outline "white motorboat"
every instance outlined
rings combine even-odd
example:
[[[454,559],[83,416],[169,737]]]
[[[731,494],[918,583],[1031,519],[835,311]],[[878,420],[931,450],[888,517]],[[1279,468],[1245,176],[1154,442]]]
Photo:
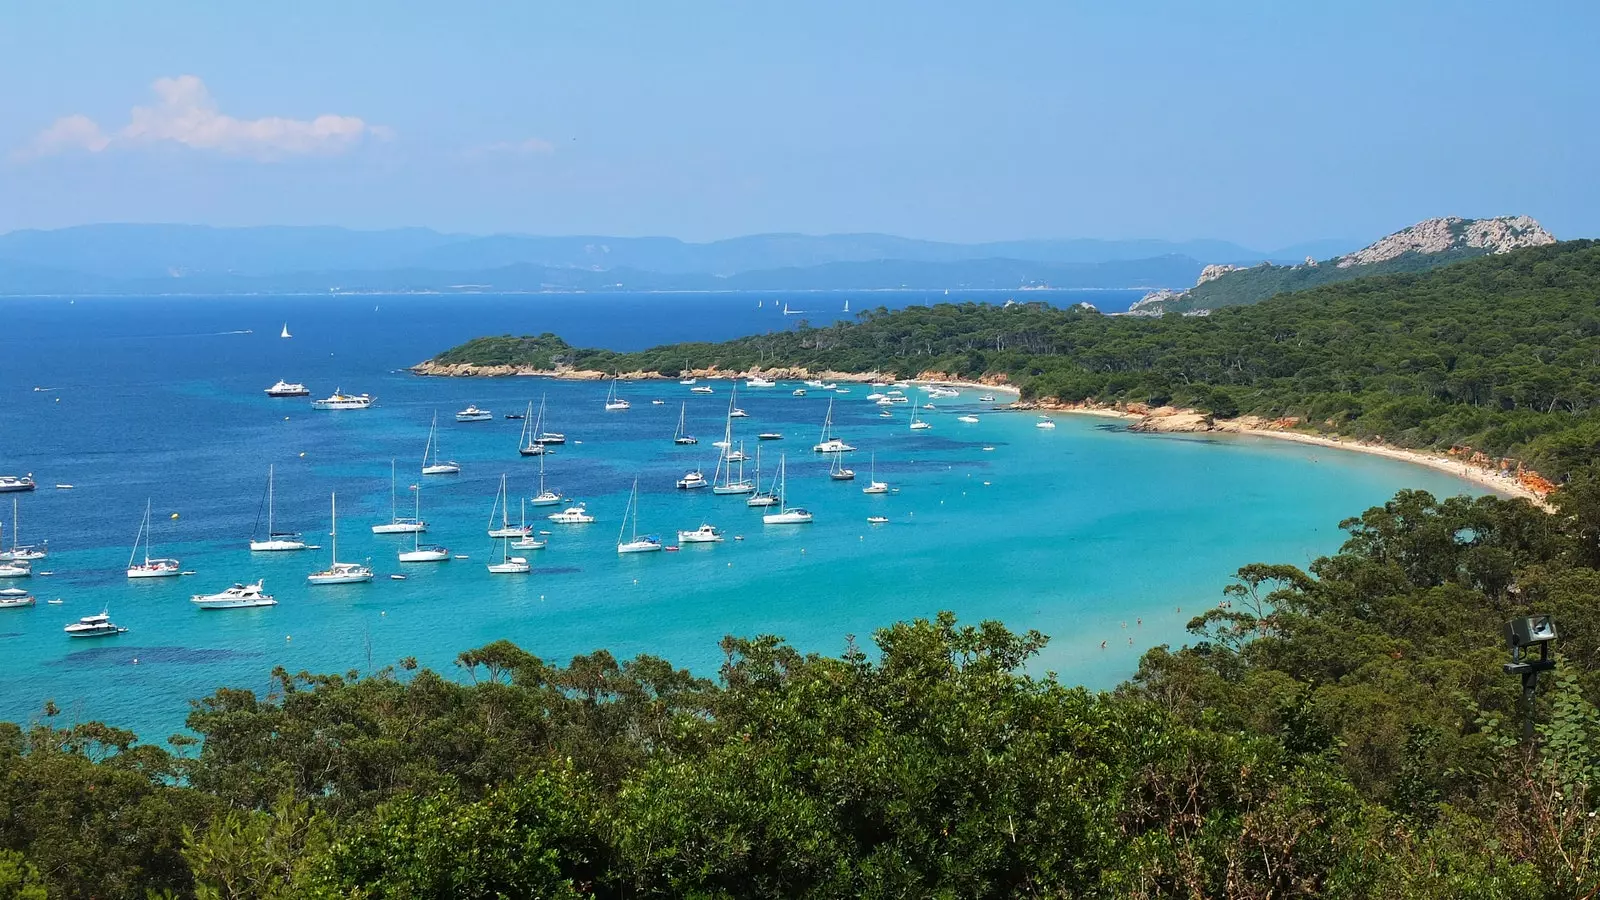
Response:
[[[1056,423],[1049,419],[1043,419],[1035,424],[1035,428],[1046,429],[1052,429],[1056,428]]]
[[[879,515],[868,516],[866,521],[870,524],[878,525],[879,524],[885,524],[889,521],[888,517]]]
[[[33,574],[30,561],[12,561],[0,562],[0,578],[8,578],[29,577]]]
[[[558,513],[550,514],[546,519],[557,524],[587,524],[595,522],[595,517],[587,513],[584,505],[580,504],[568,508]]]
[[[402,517],[398,515],[396,489],[396,462],[391,459],[391,518],[389,522],[371,526],[371,533],[376,534],[398,534],[422,532],[427,530],[427,523],[415,517]]]
[[[846,444],[843,440],[832,434],[832,412],[834,405],[833,398],[830,398],[824,422],[818,443],[813,447],[813,452],[828,453],[838,453],[854,451],[856,447]]]
[[[531,535],[520,539],[514,540],[510,543],[510,549],[527,550],[538,550],[545,549],[548,543],[546,539]]]
[[[709,487],[711,483],[706,479],[700,470],[694,470],[687,473],[675,482],[678,489],[687,490],[700,489]]]
[[[491,411],[479,408],[474,404],[470,404],[465,409],[458,411],[455,415],[456,422],[470,422],[489,421],[493,419],[493,415]]]
[[[266,395],[275,398],[288,398],[309,396],[311,392],[303,383],[291,383],[281,380],[265,390]]]
[[[739,449],[726,453],[725,458],[730,462],[743,462],[748,458],[742,448],[742,441]]]
[[[361,564],[341,562],[337,560],[337,511],[336,494],[330,494],[331,524],[330,537],[331,541],[330,556],[330,563],[327,569],[311,573],[306,579],[310,585],[335,585],[371,582],[374,576],[373,571],[369,566]]]
[[[877,401],[886,399],[885,395],[875,391],[866,395],[865,399],[873,401]]]
[[[710,385],[700,385],[691,388],[690,392],[700,394],[714,394],[714,389]]]
[[[620,397],[617,392],[618,378],[613,378],[604,406],[605,411],[621,411],[629,409],[632,405],[625,399]]]
[[[7,609],[27,607],[35,605],[37,599],[27,591],[15,588],[0,589],[0,609]]]
[[[979,418],[974,415],[967,414],[958,417],[958,421],[970,424],[975,424],[979,422]]]
[[[843,466],[843,454],[833,454],[829,473],[830,479],[837,481],[845,481],[854,480],[855,476],[854,470]]]
[[[774,479],[775,487],[772,493],[777,501],[774,505],[780,509],[778,513],[763,514],[763,523],[771,525],[804,524],[813,522],[813,514],[802,507],[792,507],[787,505],[786,482],[786,458],[780,455],[780,464]]]
[[[509,518],[507,482],[507,476],[502,474],[500,487],[491,510],[488,532],[489,537],[498,539],[505,538],[520,538],[525,537],[532,533],[533,528],[525,523],[515,526],[509,525]],[[497,528],[494,524],[494,517],[497,510],[500,514],[500,523]]]
[[[424,476],[458,474],[462,471],[460,465],[452,460],[440,460],[438,455],[439,445],[437,423],[437,413],[435,413],[430,427],[429,435],[425,447],[421,471]]]
[[[0,492],[25,492],[35,490],[36,484],[30,473],[24,476],[0,476]]]
[[[887,410],[879,412],[879,418],[888,419],[894,418],[893,413]]]
[[[641,536],[638,532],[637,478],[631,492],[628,506],[623,517],[623,523],[618,535],[617,550],[618,554],[627,554],[658,551],[662,549],[661,539],[655,535]],[[625,541],[624,536],[628,534],[631,515],[632,535]]]
[[[979,397],[980,402],[993,402],[996,398],[991,394],[986,394]]]
[[[785,437],[782,433],[776,432],[763,432],[758,434],[758,440],[765,441],[770,441],[781,440]]]
[[[312,408],[318,410],[345,410],[368,409],[376,399],[365,393],[357,395],[343,395],[342,388],[337,390],[330,397],[312,401]]]
[[[711,543],[722,542],[724,538],[722,532],[710,524],[702,524],[699,528],[692,530],[679,530],[676,535],[680,545],[694,543]]]
[[[269,464],[269,477],[264,503],[266,510],[268,528],[264,539],[257,540],[255,536],[259,532],[260,512],[258,508],[257,530],[253,532],[248,548],[253,552],[281,552],[307,550],[308,546],[302,539],[300,532],[280,532],[275,529],[275,466]]]
[[[769,380],[756,373],[746,378],[745,384],[747,388],[766,388],[775,387],[777,382]]]
[[[873,495],[878,494],[885,494],[889,492],[889,485],[885,482],[877,481],[875,477],[875,454],[873,454],[869,466],[869,484],[861,491],[865,494]]]
[[[697,444],[697,439],[688,433],[686,427],[686,403],[680,405],[680,415],[675,432],[673,440],[675,445],[692,445]]]
[[[397,560],[402,563],[444,562],[450,560],[450,552],[446,547],[435,545],[420,545],[420,532],[413,532],[413,549],[409,551],[400,550],[397,554]],[[420,486],[414,490],[414,520],[420,521]]]
[[[9,561],[28,561],[42,559],[48,555],[48,540],[36,545],[24,545],[20,543],[20,526],[19,507],[17,498],[13,496],[13,511],[12,546],[8,549],[0,550],[0,562]]]
[[[734,407],[729,414],[733,418],[745,418],[749,416],[747,412],[741,408]]]
[[[819,379],[812,379],[803,381],[803,384],[808,387],[812,387],[821,388],[825,387],[825,383]]]
[[[64,626],[64,631],[69,637],[80,638],[113,636],[126,633],[128,629],[114,624],[110,621],[107,611],[100,614],[83,617],[77,622]]]
[[[211,594],[196,594],[191,597],[191,602],[203,610],[249,608],[277,605],[276,599],[264,591],[264,580],[259,580],[253,584],[236,583],[223,591]]]
[[[147,508],[133,547],[126,572],[128,578],[145,578],[178,576],[181,572],[181,565],[177,559],[152,557],[150,539],[151,507],[147,499]],[[145,554],[142,562],[135,563],[142,540]]]
[[[563,498],[559,492],[547,488],[545,480],[545,467],[544,456],[540,455],[539,493],[528,501],[535,507],[556,505],[562,502]]]
[[[807,395],[807,391],[802,388],[798,388],[792,391],[792,395],[798,397],[803,397]]]

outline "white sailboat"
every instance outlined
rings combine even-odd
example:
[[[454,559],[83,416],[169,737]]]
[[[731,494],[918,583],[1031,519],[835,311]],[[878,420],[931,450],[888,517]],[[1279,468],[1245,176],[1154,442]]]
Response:
[[[280,337],[284,339],[288,339],[292,337],[291,333],[287,327],[287,323],[285,322],[282,327]]]
[[[843,312],[847,313],[850,312],[849,301],[850,300],[846,299],[843,306]]]
[[[501,538],[502,552],[501,560],[496,563],[490,563],[486,567],[490,574],[527,574],[531,572],[531,566],[525,557],[509,555],[510,538]]]
[[[420,545],[420,532],[413,532],[414,541],[412,551],[406,551],[402,550],[397,553],[397,560],[402,563],[442,562],[450,560],[450,553],[447,548],[437,545]],[[414,519],[420,522],[420,485],[412,486],[414,497]]]
[[[512,541],[510,545],[511,549],[528,550],[544,549],[547,545],[547,540],[536,536],[530,527],[529,533],[518,539]],[[521,521],[525,527],[527,523],[527,498],[522,498]]]
[[[740,495],[752,493],[757,486],[744,478],[743,464],[746,458],[742,442],[735,450],[732,434],[732,420],[735,409],[736,389],[730,395],[729,412],[725,422],[725,434],[720,444],[719,459],[713,481],[713,493],[717,495]],[[735,472],[735,464],[738,468],[737,476]]]
[[[889,485],[885,482],[877,481],[875,477],[875,454],[873,454],[869,464],[869,482],[868,486],[862,489],[864,494],[886,494],[889,490]]]
[[[685,368],[681,374],[679,385],[690,386],[695,385],[697,381],[697,377],[693,373],[689,365],[689,360],[686,359]]]
[[[829,453],[838,453],[854,451],[856,448],[846,443],[841,439],[832,434],[832,412],[834,404],[833,398],[830,398],[825,419],[819,441],[813,448],[814,452]]]
[[[662,549],[661,539],[655,535],[639,536],[638,529],[637,479],[635,479],[618,537],[617,550],[618,554],[626,554],[658,551]],[[622,540],[628,532],[631,515],[632,535],[627,541]]]
[[[331,542],[329,567],[326,569],[311,573],[306,579],[310,585],[337,585],[369,582],[373,580],[373,570],[364,564],[340,562],[337,558],[337,516],[336,493],[332,493],[330,497]]]
[[[911,406],[910,430],[925,430],[931,428],[931,424],[924,420],[919,419],[917,405],[913,403]]]
[[[415,517],[402,517],[398,515],[396,489],[396,466],[395,461],[391,459],[391,520],[387,523],[382,523],[371,526],[372,534],[394,534],[413,533],[426,531],[427,526],[425,522]]]
[[[461,466],[453,460],[445,461],[440,461],[438,456],[437,414],[435,411],[424,453],[422,471],[422,475],[435,475],[460,474]]]
[[[275,529],[275,466],[269,465],[269,476],[265,500],[268,528],[264,539],[256,540],[254,531],[248,548],[253,552],[277,552],[296,551],[309,549],[299,532],[280,532]],[[260,513],[258,509],[257,528],[260,523]]]
[[[675,445],[692,445],[697,444],[697,439],[688,433],[686,429],[686,402],[680,405],[680,415],[674,437],[673,441]]]
[[[542,396],[538,414],[536,418],[532,416],[532,405],[530,401],[527,413],[524,417],[522,431],[519,437],[518,449],[521,456],[543,456],[547,451],[546,446],[538,441],[545,408],[545,401]]]
[[[631,405],[627,400],[620,397],[617,392],[618,378],[613,378],[607,398],[604,407],[605,411],[621,411],[629,409]]]
[[[501,483],[490,515],[488,534],[491,538],[520,538],[528,536],[532,531],[531,527],[525,524],[514,526],[509,524],[508,496],[507,487],[507,476],[502,474]],[[494,516],[497,509],[500,514],[500,523],[499,527],[494,527]]]
[[[545,458],[541,454],[540,459],[539,484],[539,493],[529,501],[534,507],[555,505],[562,502],[563,498],[559,492],[551,490],[546,486],[545,477]]]
[[[780,464],[774,479],[776,487],[774,492],[780,512],[763,515],[763,524],[804,524],[813,522],[813,514],[804,508],[787,506],[786,481],[786,457],[780,455]]]
[[[20,522],[18,500],[14,495],[13,507],[12,546],[8,549],[0,549],[0,562],[9,561],[29,561],[45,558],[48,554],[48,540],[38,545],[24,545],[20,543]]]
[[[756,491],[746,501],[747,507],[765,507],[777,505],[779,499],[770,491]],[[761,478],[760,449],[758,444],[755,461],[755,474],[754,481],[758,487]]]
[[[177,559],[152,557],[150,539],[151,507],[147,498],[147,508],[130,557],[126,573],[128,578],[145,578],[178,576],[181,570],[180,563]],[[145,552],[142,563],[135,563],[142,539]]]
[[[854,480],[855,476],[854,470],[843,466],[843,454],[833,454],[829,475],[831,480],[842,481]]]

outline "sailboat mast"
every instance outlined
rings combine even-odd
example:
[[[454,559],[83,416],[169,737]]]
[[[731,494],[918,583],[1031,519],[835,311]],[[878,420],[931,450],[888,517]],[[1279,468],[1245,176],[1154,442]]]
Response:
[[[268,540],[271,540],[274,530],[274,466],[269,464],[268,508],[269,527],[268,532]]]
[[[337,563],[337,519],[336,492],[330,494],[331,506],[331,529],[330,533],[331,543],[331,549],[330,572]]]

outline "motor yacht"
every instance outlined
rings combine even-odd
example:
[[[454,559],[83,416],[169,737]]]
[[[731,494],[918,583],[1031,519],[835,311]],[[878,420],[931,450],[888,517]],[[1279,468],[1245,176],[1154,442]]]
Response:
[[[679,544],[700,543],[711,543],[722,542],[724,538],[722,532],[710,524],[702,524],[699,528],[692,530],[678,530],[677,537]]]
[[[793,396],[799,397],[803,397],[807,395],[807,391],[803,388],[796,388],[792,393]]]
[[[458,411],[455,415],[456,422],[470,422],[489,421],[493,419],[493,415],[491,411],[479,408],[474,404],[470,404],[465,409]]]
[[[777,382],[769,380],[759,375],[752,375],[746,379],[745,384],[746,388],[766,388],[775,387]]]
[[[550,514],[546,519],[557,524],[589,524],[595,521],[594,517],[586,512],[586,507],[582,504],[565,509],[558,513]]]
[[[977,416],[968,414],[969,415],[963,415],[958,417],[958,421],[965,423],[972,424],[978,423],[979,419]]]
[[[996,398],[991,394],[986,394],[979,397],[980,402],[993,402]]]
[[[23,476],[0,476],[0,492],[23,492],[35,490],[36,484],[31,474]]]
[[[698,394],[714,394],[714,388],[708,385],[700,385],[691,388],[690,392]]]
[[[521,539],[513,540],[510,544],[510,549],[527,550],[537,550],[546,549],[548,542],[546,539],[530,535]]]
[[[1042,429],[1052,429],[1056,428],[1056,424],[1053,420],[1045,419],[1036,423],[1035,427]]]
[[[342,393],[342,389],[337,389],[330,397],[312,401],[312,408],[318,410],[345,410],[368,409],[376,399],[367,394],[349,395]]]
[[[83,617],[77,622],[64,627],[65,633],[70,637],[76,638],[99,637],[119,635],[128,632],[127,628],[116,625],[110,621],[107,612],[104,611],[100,614]]]
[[[310,396],[310,390],[302,383],[290,383],[280,379],[276,384],[264,390],[267,396],[277,398],[288,398]]]
[[[866,521],[870,524],[886,524],[889,520],[887,516],[875,515],[873,516],[869,516]]]
[[[35,605],[36,601],[35,597],[25,590],[14,588],[0,589],[0,609],[28,607]]]
[[[729,418],[743,418],[748,417],[748,413],[742,409],[735,407],[729,413]]]
[[[29,577],[33,574],[30,561],[22,560],[0,562],[0,578],[8,578]]]
[[[764,432],[758,434],[758,439],[764,441],[769,441],[782,440],[784,436],[782,433],[774,432]]]
[[[846,443],[838,438],[834,437],[823,441],[814,446],[814,452],[827,453],[838,453],[854,451],[855,447]]]
[[[276,599],[264,591],[264,580],[259,580],[252,584],[236,583],[223,591],[211,594],[199,594],[191,596],[191,602],[202,610],[246,608],[277,605]]]

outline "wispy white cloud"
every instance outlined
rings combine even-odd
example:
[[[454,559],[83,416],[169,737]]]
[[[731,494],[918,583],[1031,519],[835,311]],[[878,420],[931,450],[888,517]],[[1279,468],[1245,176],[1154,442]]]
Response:
[[[176,143],[196,150],[267,160],[299,155],[343,153],[369,138],[383,140],[393,137],[391,128],[369,124],[359,117],[325,114],[307,120],[278,117],[240,119],[223,113],[201,79],[190,74],[176,77],[157,79],[151,86],[156,98],[154,105],[133,107],[128,124],[108,134],[93,120],[81,113],[60,118],[13,155],[15,159],[26,160],[73,151],[97,153],[112,149]]]

